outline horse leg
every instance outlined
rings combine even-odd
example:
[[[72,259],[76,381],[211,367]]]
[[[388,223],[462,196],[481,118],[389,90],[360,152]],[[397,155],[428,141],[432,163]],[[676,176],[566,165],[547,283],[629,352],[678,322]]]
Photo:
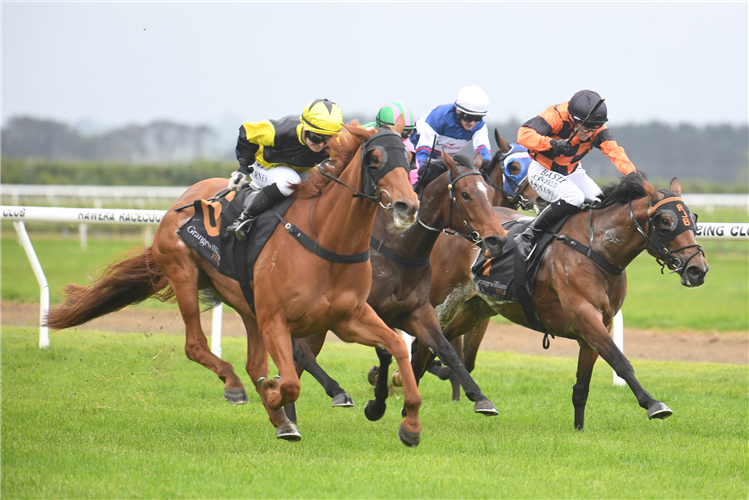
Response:
[[[584,426],[584,416],[594,364],[598,358],[598,354],[590,345],[583,341],[579,341],[580,351],[579,349],[578,363],[576,377],[576,383],[573,387],[573,391],[572,400],[575,414],[574,419],[575,429],[582,431]]]
[[[644,389],[635,376],[633,367],[630,362],[618,348],[615,344],[600,316],[600,312],[591,305],[579,315],[582,330],[585,339],[614,370],[619,377],[625,380],[637,399],[640,406],[647,410],[648,418],[666,418],[672,415],[672,410],[662,402],[657,400],[648,392]]]
[[[315,379],[323,388],[328,396],[332,398],[331,407],[352,407],[354,404],[349,394],[341,388],[337,381],[331,378],[317,362],[316,357],[319,353],[325,340],[326,332],[312,336],[298,339],[292,339],[293,355],[297,376],[300,377],[305,370],[312,375]],[[284,408],[289,419],[293,422],[297,422],[295,403],[288,403]]]
[[[193,262],[186,263],[183,255],[157,254],[156,262],[168,278],[169,282],[175,293],[181,315],[186,327],[186,336],[185,351],[188,358],[204,366],[214,372],[225,384],[224,399],[235,404],[246,404],[248,399],[244,385],[236,374],[231,364],[222,360],[210,351],[207,340],[200,323],[200,310],[198,284],[199,270]]]
[[[462,355],[464,365],[469,374],[475,369],[475,362],[479,347],[483,339],[490,320],[490,318],[486,318],[478,323],[467,333],[460,337],[456,337],[451,343],[458,353]],[[449,378],[452,385],[454,401],[459,401],[460,397],[460,386],[451,372]]]
[[[404,324],[406,331],[413,334],[439,357],[442,363],[447,366],[463,388],[467,397],[475,403],[474,412],[494,417],[498,412],[490,400],[482,394],[479,387],[469,374],[453,347],[443,334],[435,310],[429,305],[415,310],[409,315]],[[424,372],[424,366],[416,358],[412,363],[417,384]]]
[[[389,367],[392,361],[392,356],[387,350],[377,347],[375,350],[380,363],[379,367],[375,366],[370,372],[370,376],[375,370],[376,374],[376,381],[374,391],[375,399],[368,401],[365,407],[365,415],[368,420],[373,421],[379,420],[384,414],[386,410],[386,400],[389,394],[388,383],[388,379]]]
[[[246,370],[254,384],[273,426],[277,429],[276,434],[277,438],[292,441],[301,441],[301,436],[294,422],[288,418],[283,408],[273,409],[268,401],[271,394],[279,392],[279,384],[277,378],[269,379],[268,354],[263,337],[259,334],[256,322],[254,318],[242,316],[247,331],[247,359]]]
[[[405,445],[413,447],[419,445],[421,425],[418,416],[418,412],[421,405],[421,399],[409,359],[407,347],[402,337],[386,326],[370,306],[365,304],[361,309],[359,314],[354,313],[340,322],[334,330],[339,337],[348,342],[354,342],[373,347],[381,347],[388,351],[395,359],[398,366],[403,384],[404,396],[404,404],[407,413],[399,428],[398,435],[400,439]]]

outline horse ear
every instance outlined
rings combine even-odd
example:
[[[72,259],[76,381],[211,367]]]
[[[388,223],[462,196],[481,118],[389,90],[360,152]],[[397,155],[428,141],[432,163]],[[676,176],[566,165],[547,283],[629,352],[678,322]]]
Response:
[[[394,129],[398,134],[402,133],[405,127],[405,120],[402,115],[403,114],[399,115],[395,122]]]
[[[477,153],[474,158],[472,163],[473,165],[476,169],[480,169],[483,164],[483,158],[481,154]]]
[[[457,168],[457,164],[453,157],[445,152],[443,152],[442,157],[442,159],[447,167],[451,170],[455,170]]]
[[[676,177],[674,177],[671,181],[669,189],[673,193],[678,196],[681,196],[681,187],[680,183]]]
[[[511,148],[508,142],[502,138],[497,129],[495,127],[495,139],[502,153],[505,154],[509,152]]]

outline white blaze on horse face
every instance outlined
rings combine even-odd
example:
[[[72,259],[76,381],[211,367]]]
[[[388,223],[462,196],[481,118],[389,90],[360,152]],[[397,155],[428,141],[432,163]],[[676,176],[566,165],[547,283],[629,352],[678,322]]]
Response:
[[[485,183],[479,183],[478,186],[479,190],[487,196],[487,198],[489,197],[488,188]]]

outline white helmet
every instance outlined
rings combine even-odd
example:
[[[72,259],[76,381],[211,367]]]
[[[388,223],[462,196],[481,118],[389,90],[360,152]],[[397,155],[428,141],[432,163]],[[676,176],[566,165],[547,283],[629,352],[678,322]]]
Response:
[[[454,105],[461,111],[467,114],[474,115],[484,116],[488,113],[489,107],[489,101],[487,95],[480,87],[474,85],[463,87],[460,91],[459,91]]]

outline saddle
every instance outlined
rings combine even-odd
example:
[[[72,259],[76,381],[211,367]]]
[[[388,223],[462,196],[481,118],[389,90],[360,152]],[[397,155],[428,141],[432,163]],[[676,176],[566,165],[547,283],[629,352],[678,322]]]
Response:
[[[227,233],[226,228],[242,213],[246,198],[254,193],[247,183],[232,199],[223,198],[208,200],[196,200],[193,205],[196,213],[177,230],[179,237],[203,258],[210,263],[222,274],[238,281],[249,305],[254,313],[254,294],[250,285],[253,279],[254,265],[261,251],[274,232],[280,221],[277,215],[284,216],[295,199],[289,198],[280,202],[269,210],[259,215],[253,224],[246,240],[241,242],[231,233]]]

